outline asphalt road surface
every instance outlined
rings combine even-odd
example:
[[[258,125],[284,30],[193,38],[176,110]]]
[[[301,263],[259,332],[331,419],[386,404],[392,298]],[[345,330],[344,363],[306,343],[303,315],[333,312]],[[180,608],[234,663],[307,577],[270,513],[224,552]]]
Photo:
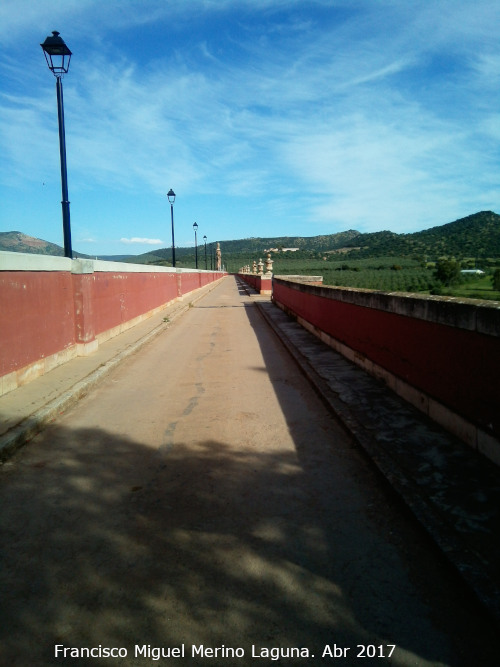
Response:
[[[139,352],[122,363],[99,387],[0,468],[1,537],[0,665],[6,665],[241,665],[402,665],[493,666],[500,662],[494,629],[361,452],[319,400],[244,291],[229,277]]]

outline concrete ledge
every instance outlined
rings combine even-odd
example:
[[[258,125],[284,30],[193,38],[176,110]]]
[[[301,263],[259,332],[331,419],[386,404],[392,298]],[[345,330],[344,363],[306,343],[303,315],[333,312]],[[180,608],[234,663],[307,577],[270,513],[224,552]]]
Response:
[[[78,356],[78,346],[74,345],[54,354],[38,360],[33,363],[5,375],[0,378],[0,396],[8,393],[33,381],[46,373]]]
[[[0,271],[62,271],[71,272],[74,260],[68,258],[53,256],[29,254],[3,251],[0,251]]]
[[[316,335],[324,342],[374,377],[380,380],[399,396],[472,448],[482,453],[495,463],[500,466],[500,442],[493,437],[488,435],[475,425],[436,400],[371,361],[323,332],[318,334],[310,324],[300,318],[296,320],[308,330]],[[481,448],[479,442],[484,443]]]
[[[497,462],[500,454],[500,387],[498,380],[500,369],[500,304],[480,301],[377,292],[347,288],[322,287],[276,277],[273,283],[273,300],[316,335],[379,379],[401,396],[407,396],[409,401],[478,451],[480,441],[489,443],[481,451],[488,451],[491,459]]]
[[[500,302],[425,295],[419,295],[408,293],[390,293],[358,288],[323,286],[316,286],[290,276],[275,276],[274,281],[290,288],[327,299],[406,316],[486,334],[500,337]]]
[[[292,316],[300,325],[330,347],[374,377],[381,381],[399,396],[465,443],[491,460],[495,464],[500,465],[500,441],[496,438],[451,409],[371,360],[330,335],[303,318],[297,315],[284,304],[274,300],[274,304],[288,315]]]
[[[76,274],[90,274],[96,272],[131,273],[161,273],[186,274],[190,273],[213,274],[218,273],[223,274],[223,272],[208,270],[166,267],[160,267],[142,264],[138,264],[81,258],[72,259],[63,257],[3,251],[0,251],[0,271],[64,271]]]
[[[314,285],[319,286],[323,286],[323,276],[303,275],[298,274],[296,275],[277,275],[273,278],[280,279],[298,282],[298,283]]]

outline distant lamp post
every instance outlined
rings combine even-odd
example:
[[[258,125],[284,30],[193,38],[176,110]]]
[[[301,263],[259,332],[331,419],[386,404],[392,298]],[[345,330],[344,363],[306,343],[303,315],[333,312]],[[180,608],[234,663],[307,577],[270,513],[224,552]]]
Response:
[[[204,246],[205,264],[205,270],[207,270],[207,237],[205,234],[203,238],[204,240]]]
[[[41,44],[45,57],[48,66],[56,78],[57,106],[58,112],[59,137],[62,195],[62,208],[64,243],[64,251],[65,257],[72,258],[72,252],[70,218],[70,204],[68,197],[67,171],[65,137],[63,95],[62,76],[68,72],[72,53],[67,46],[57,31],[53,31],[52,36],[48,36],[45,41]]]
[[[195,222],[193,225],[194,232],[195,236],[195,268],[198,269],[198,260],[197,241],[197,236],[198,224]]]
[[[171,221],[172,243],[172,266],[174,267],[176,266],[175,253],[174,226],[174,222],[173,205],[174,204],[176,195],[171,188],[167,194],[168,200],[171,206]]]

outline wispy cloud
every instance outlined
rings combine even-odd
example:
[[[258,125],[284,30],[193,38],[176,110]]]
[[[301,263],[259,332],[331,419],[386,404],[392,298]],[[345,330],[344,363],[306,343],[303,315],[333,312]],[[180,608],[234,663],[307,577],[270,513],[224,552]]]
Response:
[[[156,239],[137,237],[133,237],[129,239],[127,238],[121,238],[119,242],[126,244],[137,244],[156,245],[160,245],[164,242],[160,239]]]
[[[228,229],[216,235],[227,238],[234,234],[234,220],[257,218],[254,225],[266,225],[262,233],[323,233],[349,227],[409,231],[496,206],[500,195],[492,175],[496,170],[496,149],[500,134],[500,116],[494,100],[500,81],[500,64],[494,27],[500,20],[500,5],[489,0],[417,3],[409,10],[406,0],[314,2],[305,7],[297,0],[249,2],[197,0],[143,3],[129,0],[119,4],[79,0],[61,5],[61,24],[45,30],[71,28],[75,42],[72,69],[64,82],[70,196],[77,200],[94,191],[106,192],[119,211],[125,196],[153,202],[173,186],[186,206],[204,196],[212,210],[200,212]],[[25,86],[19,78],[9,55],[0,62],[0,74],[7,82],[0,100],[0,147],[7,164],[0,179],[9,188],[43,180],[47,169],[58,175],[56,97],[40,53]],[[0,40],[36,38],[43,15],[60,3],[48,0],[41,4],[17,0],[1,5]],[[146,232],[152,239],[163,232],[150,215]],[[100,230],[93,229],[90,214],[82,223],[87,235],[99,238]],[[118,234],[133,241],[133,222]]]

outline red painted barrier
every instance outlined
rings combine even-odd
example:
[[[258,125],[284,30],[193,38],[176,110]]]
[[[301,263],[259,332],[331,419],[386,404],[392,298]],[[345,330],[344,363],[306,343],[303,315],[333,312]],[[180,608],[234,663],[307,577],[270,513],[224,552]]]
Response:
[[[154,309],[163,304],[173,301],[178,297],[177,278],[176,273],[96,273],[91,276],[91,298],[93,306],[93,317],[96,336],[123,323],[134,319]],[[181,291],[186,293],[195,288],[185,284],[183,278]]]
[[[272,294],[272,276],[253,274],[239,273],[239,277],[243,280],[259,293],[262,294]]]
[[[88,354],[97,349],[99,342],[111,337],[149,316],[169,303],[221,278],[225,273],[162,268],[153,270],[144,266],[86,260],[71,260],[63,258],[0,252],[0,394],[10,391],[75,356]]]
[[[313,287],[290,282],[283,279],[275,279],[273,285],[273,300],[287,311],[312,327],[318,335],[325,334],[352,353],[352,359],[369,370],[372,364],[394,378],[406,387],[410,387],[496,440],[500,439],[500,308],[495,304],[446,298],[388,294],[343,288]],[[384,373],[375,372],[376,375],[384,377]]]
[[[67,349],[75,343],[74,309],[72,299],[73,290],[71,272],[36,272],[11,271],[13,272],[0,272],[0,372],[1,376],[29,365],[36,361]]]

